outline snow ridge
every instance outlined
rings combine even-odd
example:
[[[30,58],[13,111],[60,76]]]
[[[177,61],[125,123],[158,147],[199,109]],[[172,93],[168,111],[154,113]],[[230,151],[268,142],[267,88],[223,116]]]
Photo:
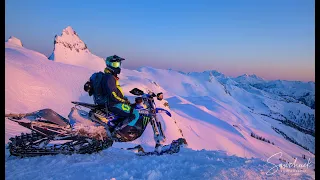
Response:
[[[10,43],[10,44],[19,46],[23,47],[23,45],[20,39],[17,38],[13,36],[10,36],[8,40],[6,42]]]

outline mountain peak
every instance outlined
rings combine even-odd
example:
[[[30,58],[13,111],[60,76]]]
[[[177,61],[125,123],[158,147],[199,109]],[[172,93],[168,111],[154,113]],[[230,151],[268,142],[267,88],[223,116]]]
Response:
[[[219,77],[218,76],[224,77],[226,76],[222,73],[216,70],[205,70],[207,71],[205,71],[201,72],[205,74],[209,74],[209,76]]]
[[[77,34],[73,29],[71,26],[69,26],[64,29],[63,30],[62,35],[72,35],[70,36],[75,35],[77,36]]]
[[[10,43],[11,44],[17,45],[23,47],[23,45],[20,39],[17,38],[13,36],[10,36],[8,40],[6,42]]]
[[[250,76],[246,73],[244,74],[237,77],[248,77]]]
[[[248,77],[256,79],[262,79],[262,78],[254,74],[248,75],[250,74],[245,73],[245,74],[238,76],[238,78]]]
[[[245,73],[245,74],[239,76],[235,78],[232,78],[239,83],[239,82],[242,83],[247,82],[245,83],[254,84],[263,82],[267,81],[266,80],[254,74],[248,75],[250,74]]]
[[[54,51],[52,54],[49,58],[51,60],[57,59],[55,58],[56,54],[64,54],[67,52],[78,53],[83,52],[88,53],[90,52],[87,47],[85,43],[81,40],[77,34],[70,25],[64,29],[63,30],[61,35],[60,36],[56,35],[54,41]]]
[[[248,76],[250,76],[250,77],[258,79],[262,79],[261,78],[254,74]]]
[[[220,76],[220,75],[224,76],[224,74],[216,70],[212,70],[211,73],[213,76]]]
[[[83,42],[75,31],[71,26],[67,26],[64,30],[63,28],[61,35],[56,35],[54,39],[54,48],[53,52],[49,57],[48,59],[51,60],[58,62],[80,66],[96,70],[101,70],[105,67],[105,63],[103,59],[91,53],[87,47],[87,45]]]

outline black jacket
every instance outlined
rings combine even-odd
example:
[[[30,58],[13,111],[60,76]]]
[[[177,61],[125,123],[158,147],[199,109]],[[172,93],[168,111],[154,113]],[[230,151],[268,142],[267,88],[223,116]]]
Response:
[[[104,101],[105,102],[107,103],[108,107],[112,107],[114,105],[118,103],[123,103],[127,101],[124,99],[124,95],[118,81],[119,78],[114,76],[111,72],[106,69],[98,86],[93,88],[99,88],[101,92],[97,93],[93,93],[95,99],[95,103],[99,104],[100,105],[105,105]],[[94,75],[92,75],[90,79],[90,81],[94,81]],[[98,72],[101,73],[103,72]]]

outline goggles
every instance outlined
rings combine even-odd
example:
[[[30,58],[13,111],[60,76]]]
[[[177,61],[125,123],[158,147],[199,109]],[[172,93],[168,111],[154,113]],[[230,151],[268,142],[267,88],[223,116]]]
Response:
[[[116,68],[120,67],[121,66],[121,62],[110,62],[110,66]]]

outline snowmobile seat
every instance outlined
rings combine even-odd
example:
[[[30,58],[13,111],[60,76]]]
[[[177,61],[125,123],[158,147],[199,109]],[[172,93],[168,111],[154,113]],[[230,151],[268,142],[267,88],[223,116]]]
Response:
[[[106,107],[102,105],[92,104],[87,103],[79,102],[72,101],[71,103],[85,107],[89,108],[90,109],[100,109],[100,110],[105,108]]]

